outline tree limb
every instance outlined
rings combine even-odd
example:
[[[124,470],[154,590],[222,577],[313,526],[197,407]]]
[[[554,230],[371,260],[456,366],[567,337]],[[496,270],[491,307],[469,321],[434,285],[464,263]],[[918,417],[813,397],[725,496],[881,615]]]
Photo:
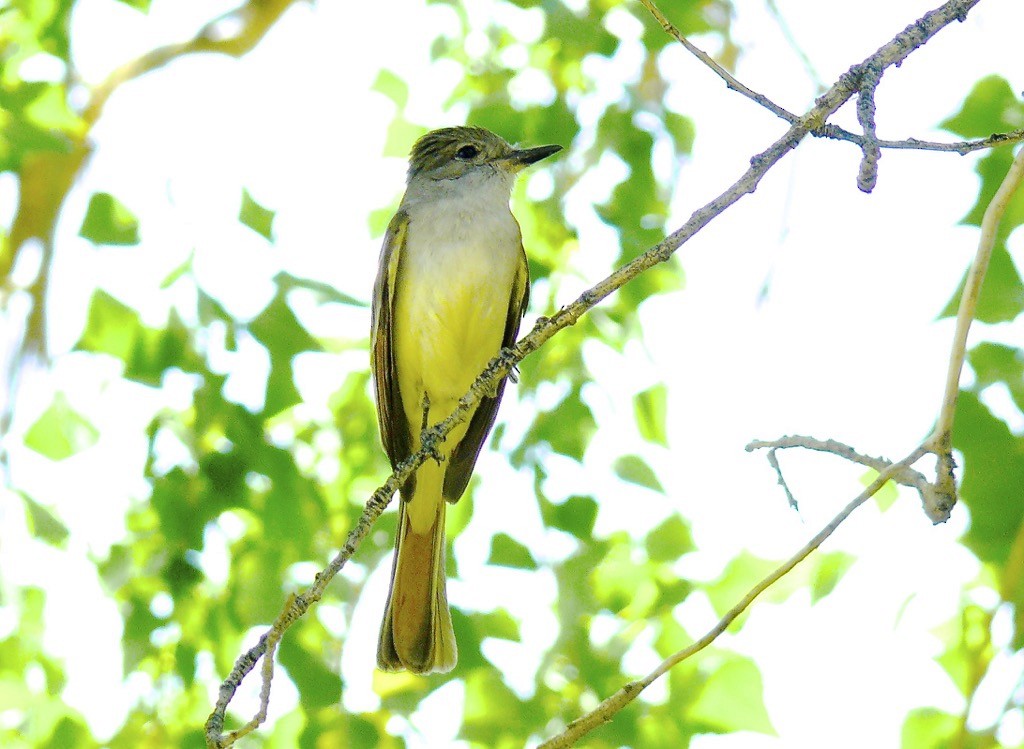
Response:
[[[831,123],[823,123],[809,132],[812,136],[852,142],[864,149],[871,148],[955,152],[963,155],[978,150],[1024,141],[1024,129],[995,134],[983,139],[954,142],[938,142],[926,141],[911,137],[899,140],[878,139],[874,133],[873,110],[873,93],[881,74],[880,70],[867,77],[863,88],[872,94],[860,104],[866,109],[857,108],[860,123],[865,129],[865,134],[857,134]],[[728,88],[748,98],[790,124],[795,124],[800,118],[764,95],[746,86],[710,56],[691,42],[683,33],[668,20],[652,0],[640,0],[641,4],[650,11],[666,32],[724,81]],[[769,3],[769,8],[781,23],[775,3]],[[816,74],[810,71],[818,86],[822,88]],[[871,156],[872,161],[877,162],[878,154]],[[784,27],[784,32],[789,38],[788,31]],[[803,60],[804,55],[798,52]]]
[[[968,334],[975,314],[986,272],[996,240],[999,223],[1012,197],[1024,178],[1024,149],[1020,149],[1004,178],[985,211],[981,225],[978,249],[966,279],[959,306],[941,408],[936,426],[926,444],[938,458],[936,484],[950,507],[956,502],[957,494],[954,475],[955,465],[952,454],[952,431],[961,374],[966,352]]]
[[[676,665],[704,649],[721,635],[750,605],[758,596],[787,574],[822,544],[854,511],[882,488],[886,482],[907,468],[928,452],[923,448],[918,448],[902,460],[888,467],[797,552],[758,583],[703,636],[692,644],[667,658],[645,677],[628,683],[592,711],[568,724],[563,732],[539,745],[537,749],[566,749],[595,728],[607,722],[646,688]]]

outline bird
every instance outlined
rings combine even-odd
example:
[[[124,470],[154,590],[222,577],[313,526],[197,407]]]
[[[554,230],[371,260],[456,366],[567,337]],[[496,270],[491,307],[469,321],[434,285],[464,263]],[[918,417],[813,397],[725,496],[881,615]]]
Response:
[[[530,279],[520,228],[508,205],[517,173],[562,149],[558,144],[518,149],[496,134],[481,127],[458,126],[432,130],[418,139],[411,150],[405,194],[385,233],[374,289],[371,316],[371,367],[382,443],[393,468],[421,448],[420,431],[447,419],[491,359],[515,342],[529,299]],[[505,385],[504,378],[399,488],[398,517],[389,593],[378,641],[377,664],[381,670],[423,674],[451,672],[457,662],[457,646],[447,599],[445,564],[445,505],[458,501],[469,483],[478,455],[493,425]]]

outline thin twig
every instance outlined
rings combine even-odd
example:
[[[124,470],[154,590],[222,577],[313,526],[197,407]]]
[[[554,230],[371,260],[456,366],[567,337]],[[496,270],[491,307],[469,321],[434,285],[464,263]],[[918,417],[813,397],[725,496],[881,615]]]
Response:
[[[799,512],[799,505],[795,497],[789,487],[786,481],[777,457],[777,447],[772,447],[768,452],[766,457],[770,465],[776,472],[778,484],[782,487],[786,495],[790,508]],[[751,449],[751,445],[747,445],[747,451]]]
[[[954,152],[963,155],[975,151],[1024,141],[1024,129],[995,134],[983,139],[954,142],[937,142],[921,140],[913,137],[897,140],[877,139],[872,123],[870,135],[854,133],[832,123],[823,122],[809,132],[812,136],[851,142],[863,149],[876,146],[882,149]],[[740,81],[705,52],[691,42],[657,7],[652,0],[640,0],[641,4],[653,15],[667,33],[723,80],[729,88],[748,98],[790,124],[796,123],[799,118],[766,96],[755,91]],[[814,76],[819,88],[823,88]]]
[[[976,151],[1024,141],[1024,128],[1004,133],[997,133],[983,139],[953,142],[936,142],[910,138],[899,140],[876,139],[875,143],[881,148],[899,150],[916,150],[942,152],[952,152],[962,155]],[[851,142],[863,148],[867,141],[864,135],[851,132],[831,123],[826,123],[819,129],[811,133],[814,136]]]
[[[952,455],[952,432],[961,375],[970,327],[974,317],[988,265],[996,241],[999,223],[1013,195],[1024,178],[1024,149],[1020,149],[985,211],[981,224],[978,248],[965,282],[958,310],[941,409],[935,428],[927,443],[930,449],[938,458],[936,481],[950,507],[955,504],[957,495],[954,474],[955,465]]]
[[[889,460],[860,453],[852,447],[833,439],[821,440],[806,436],[794,435],[768,441],[755,439],[744,448],[749,452],[760,449],[768,449],[767,458],[770,464],[776,471],[791,503],[795,501],[784,481],[774,454],[777,450],[799,448],[829,453],[854,463],[873,469],[879,473],[890,468],[892,464]],[[934,522],[943,522],[948,519],[948,512],[940,518],[932,517],[931,509],[935,503],[935,495],[938,489],[923,474],[912,468],[908,467],[893,476],[893,482],[916,489],[920,496],[926,512]]]
[[[751,89],[737,79],[728,71],[702,50],[687,39],[676,26],[668,20],[652,0],[640,0],[641,4],[655,17],[665,31],[714,72],[725,82],[728,88],[737,92],[750,99],[792,125],[798,121],[799,117],[780,106],[767,97]]]
[[[854,511],[882,488],[886,482],[903,470],[909,467],[928,452],[922,447],[915,450],[902,460],[888,467],[797,552],[758,583],[702,637],[687,647],[666,658],[657,668],[641,679],[629,682],[592,711],[568,724],[563,732],[539,745],[537,749],[564,749],[571,746],[590,731],[609,720],[647,687],[679,663],[702,650],[719,637],[750,605],[762,593],[787,574],[822,544]]]

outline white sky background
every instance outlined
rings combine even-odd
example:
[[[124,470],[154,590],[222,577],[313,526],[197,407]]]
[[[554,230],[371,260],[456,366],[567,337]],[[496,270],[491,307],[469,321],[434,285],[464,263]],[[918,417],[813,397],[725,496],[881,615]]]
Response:
[[[787,557],[860,490],[860,472],[826,456],[781,455],[803,515],[791,513],[763,457],[742,451],[748,440],[796,433],[837,438],[873,455],[901,458],[928,434],[941,396],[952,325],[934,322],[973,255],[977,232],[955,224],[977,197],[976,157],[886,151],[873,195],[855,189],[859,151],[850,144],[810,141],[789,156],[749,195],[680,251],[688,286],[643,305],[645,340],[621,358],[594,348],[587,352],[599,382],[588,394],[601,426],[582,470],[568,466],[552,477],[551,492],[593,493],[602,501],[598,532],[642,528],[676,510],[692,520],[700,551],[682,562],[685,573],[711,580],[743,549],[765,557]],[[369,87],[383,66],[411,83],[408,119],[430,127],[461,123],[465,111],[441,109],[462,70],[452,63],[429,64],[429,46],[438,33],[457,24],[452,11],[405,0],[381,12],[367,4],[298,5],[246,59],[191,58],[125,86],[112,100],[95,130],[96,154],[62,217],[58,257],[56,352],[74,344],[92,286],[101,284],[156,323],[164,319],[169,299],[153,288],[195,248],[199,281],[238,315],[255,315],[269,299],[276,270],[327,280],[350,295],[368,299],[380,243],[367,230],[367,215],[394,200],[404,184],[404,161],[380,157],[393,106]],[[800,594],[784,606],[761,605],[730,645],[755,658],[764,675],[766,703],[780,738],[745,735],[700,738],[697,748],[896,746],[907,709],[928,703],[956,712],[961,699],[933,659],[941,644],[928,633],[956,612],[960,587],[976,571],[956,541],[967,525],[961,508],[945,526],[932,528],[910,492],[886,514],[866,505],[825,545],[860,557],[833,595],[811,608]],[[74,355],[57,359],[54,383],[103,430],[100,445],[57,466],[11,444],[15,483],[54,508],[72,529],[70,548],[62,553],[26,540],[16,497],[0,500],[0,563],[9,582],[38,583],[39,568],[62,569],[48,596],[48,647],[66,658],[69,698],[101,731],[117,729],[133,695],[150,684],[120,685],[120,618],[98,584],[89,559],[123,536],[123,511],[147,489],[136,480],[146,447],[133,441],[159,401],[144,388],[113,383],[117,369]],[[952,26],[884,78],[877,97],[879,136],[953,139],[932,129],[954,112],[977,79],[997,72],[1024,90],[1023,5],[1016,0],[984,0],[964,24]],[[553,559],[566,551],[542,533],[527,479],[514,475],[501,452],[482,456],[474,522],[457,544],[463,578],[450,584],[453,603],[485,609],[501,604],[523,618],[524,643],[488,651],[523,688],[554,620],[548,609],[554,583],[534,580],[528,591],[515,571],[483,569],[489,532],[499,527]],[[680,48],[662,55],[673,107],[696,120],[696,150],[680,171],[669,228],[735,181],[750,159],[784,131],[784,124],[726,88]],[[81,2],[73,30],[76,61],[90,82],[153,45],[186,38],[214,13],[213,2],[157,0],[147,17],[111,0]],[[937,1],[864,0],[849,17],[814,2],[781,1],[781,13],[827,85]],[[806,110],[815,88],[762,3],[740,3],[733,33],[743,50],[736,77],[794,112]],[[618,239],[589,212],[613,184],[613,163],[570,196],[566,211],[579,225],[582,243],[562,303],[600,278]],[[382,565],[357,611],[345,653],[346,708],[364,708],[388,573]],[[90,193],[109,190],[143,217],[141,247],[97,252],[76,235]],[[660,379],[670,386],[670,451],[653,450],[636,439],[630,396]],[[593,61],[602,101],[614,101],[639,69],[638,24],[619,11],[608,22],[625,40],[614,61]],[[651,458],[667,491],[665,497],[607,480],[607,468],[626,443]],[[241,402],[260,403],[266,362],[246,349],[223,362],[239,373],[229,387]],[[317,414],[341,380],[322,359],[298,364],[306,407]],[[277,214],[273,247],[235,221],[242,186]],[[368,311],[309,316],[311,328],[326,335],[366,336]],[[431,722],[428,707],[419,712],[410,746],[447,746],[458,725]],[[696,637],[715,622],[698,595],[678,611],[683,625]],[[495,18],[518,33],[540,32],[541,13],[503,9]],[[295,696],[278,671],[271,717],[289,710]],[[976,726],[988,725],[1006,694],[993,685],[991,700],[975,711]],[[1021,344],[1024,322],[983,330],[983,335]],[[514,433],[531,415],[509,397],[501,412]],[[641,672],[654,665],[651,654],[637,646],[629,664]],[[515,91],[528,101],[545,93],[526,77]],[[495,17],[489,3],[473,2],[474,19]],[[1006,725],[1006,742],[1021,741],[1022,726]],[[177,406],[189,402],[188,382],[176,386]],[[1019,233],[1009,243],[1018,264],[1024,263]],[[216,539],[206,560],[217,574]],[[501,511],[521,496],[525,511]],[[76,651],[85,630],[94,647]],[[15,623],[0,610],[0,632]],[[836,120],[855,129],[851,110]],[[531,309],[524,330],[545,310]],[[22,429],[36,417],[25,408]],[[1019,658],[1004,673],[1020,673]]]

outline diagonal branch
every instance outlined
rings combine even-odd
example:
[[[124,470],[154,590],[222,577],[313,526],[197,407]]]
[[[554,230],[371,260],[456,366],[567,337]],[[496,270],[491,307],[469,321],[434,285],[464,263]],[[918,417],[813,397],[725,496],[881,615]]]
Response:
[[[539,745],[537,749],[566,749],[595,728],[608,721],[620,710],[632,701],[646,688],[676,665],[699,652],[716,640],[750,605],[757,597],[787,574],[815,550],[859,507],[882,488],[886,482],[908,468],[927,453],[926,449],[918,448],[903,459],[883,471],[858,495],[796,553],[759,582],[702,637],[687,647],[666,658],[658,667],[644,677],[626,684],[592,711],[570,723],[562,733]]]
[[[799,118],[764,95],[757,92],[748,87],[737,79],[727,70],[706,53],[695,45],[673,24],[664,15],[652,0],[640,0],[641,4],[652,14],[666,32],[708,67],[725,82],[728,88],[737,92],[750,99],[782,119],[792,124],[797,122]]]
[[[922,150],[928,151],[955,152],[962,155],[978,150],[1024,141],[1024,129],[995,134],[983,139],[955,142],[936,142],[920,140],[912,137],[900,140],[877,139],[874,130],[873,94],[881,75],[881,70],[862,68],[861,73],[864,77],[861,87],[863,96],[858,111],[860,122],[865,129],[864,134],[854,133],[832,123],[823,123],[811,131],[811,136],[852,142],[865,150],[866,162],[872,162],[877,165],[878,156],[877,149]],[[728,88],[748,98],[790,124],[795,124],[800,118],[761,93],[745,85],[705,52],[691,42],[658,8],[652,0],[640,0],[641,4],[653,15],[665,31],[725,82]],[[770,2],[770,10],[778,17],[778,10]],[[821,89],[821,85],[813,71],[812,76]],[[868,158],[868,151],[876,151]]]
[[[251,0],[244,4],[207,23],[195,36],[184,42],[166,45],[152,50],[114,70],[105,81],[95,88],[83,112],[83,117],[90,125],[98,119],[110,95],[125,83],[167,65],[180,57],[200,53],[212,53],[241,57],[253,49],[295,0]],[[238,28],[234,35],[226,35],[219,32],[220,28]]]

